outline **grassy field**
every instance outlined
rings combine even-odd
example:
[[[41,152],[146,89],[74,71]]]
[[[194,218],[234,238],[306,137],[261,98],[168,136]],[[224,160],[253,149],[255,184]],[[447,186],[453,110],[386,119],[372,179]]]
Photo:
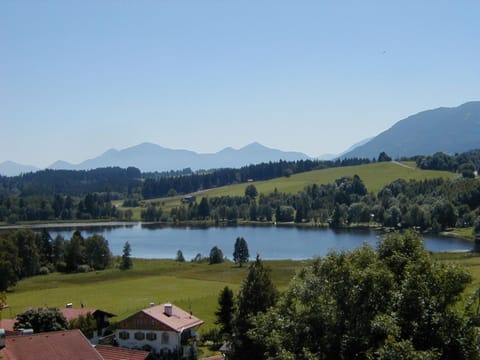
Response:
[[[358,175],[364,182],[369,192],[376,193],[386,185],[397,179],[408,179],[421,180],[441,177],[446,179],[457,176],[450,172],[422,170],[415,168],[415,162],[403,163],[383,162],[356,166],[339,167],[312,171],[293,175],[289,177],[283,177],[265,181],[253,182],[259,193],[268,193],[273,192],[276,187],[279,192],[291,193],[295,193],[312,184],[327,184],[332,183],[337,179],[346,176],[351,176]],[[209,197],[228,195],[243,195],[245,190],[246,184],[239,184],[217,189],[213,189],[205,192]]]
[[[358,175],[364,182],[368,191],[376,193],[386,185],[398,179],[412,180],[420,180],[438,178],[451,179],[458,175],[450,172],[426,170],[417,169],[414,162],[397,163],[391,162],[383,162],[363,165],[332,168],[307,172],[293,175],[289,177],[283,177],[265,181],[259,181],[253,182],[259,193],[267,194],[273,192],[275,188],[280,192],[293,193],[300,191],[309,185],[316,184],[327,184],[332,183],[337,179],[346,176],[351,176]],[[247,184],[244,183],[201,191],[196,193],[197,198],[204,196],[210,197],[225,196],[243,196]],[[161,205],[164,211],[169,212],[171,208],[181,205],[181,196],[175,197],[154,199],[144,202],[147,204],[153,202]],[[132,208],[135,220],[140,220],[140,215],[141,207],[136,208]],[[124,211],[126,208],[119,207]],[[120,202],[115,205],[119,206]]]
[[[160,303],[171,302],[183,308],[192,310],[194,314],[205,321],[200,331],[206,331],[214,325],[218,294],[226,285],[237,291],[247,272],[247,267],[240,268],[229,262],[216,265],[200,264],[187,262],[179,263],[172,260],[154,260],[134,259],[134,268],[128,271],[114,269],[83,274],[53,274],[33,277],[20,281],[13,291],[7,294],[8,309],[3,310],[3,318],[10,318],[30,307],[47,306],[62,307],[71,302],[77,307],[82,303],[89,307],[98,308],[118,315],[113,320],[120,320],[143,308],[148,307],[150,302]],[[439,253],[432,255],[439,260],[457,264],[470,271],[474,279],[467,292],[471,292],[480,287],[480,255],[472,253]],[[310,261],[286,261],[265,261],[266,266],[270,268],[273,281],[280,291],[285,290],[296,271],[308,264]]]
[[[116,319],[120,320],[137,311],[148,306],[150,302],[160,303],[171,302],[183,308],[192,310],[194,314],[205,321],[204,330],[210,328],[215,321],[214,314],[219,293],[226,285],[237,291],[246,274],[247,266],[240,268],[229,262],[216,265],[200,264],[187,262],[179,263],[172,260],[154,260],[134,259],[134,268],[126,272],[117,269],[81,274],[53,274],[33,277],[20,281],[11,293],[6,294],[9,308],[4,310],[2,316],[6,318],[11,318],[30,307],[46,306],[62,307],[71,302],[78,307],[82,302],[86,306],[105,310],[117,315]],[[307,263],[296,261],[265,261],[272,270],[272,279],[280,290],[285,289],[297,269]]]

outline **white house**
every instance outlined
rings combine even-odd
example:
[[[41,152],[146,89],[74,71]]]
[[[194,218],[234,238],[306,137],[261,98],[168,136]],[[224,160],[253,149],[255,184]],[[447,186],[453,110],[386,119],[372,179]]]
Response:
[[[133,349],[153,350],[157,355],[164,355],[179,351],[183,359],[190,356],[192,352],[196,352],[196,345],[197,335],[196,328],[204,322],[191,314],[174,305],[168,303],[147,308],[117,323],[117,328],[115,332],[115,336],[118,346]]]

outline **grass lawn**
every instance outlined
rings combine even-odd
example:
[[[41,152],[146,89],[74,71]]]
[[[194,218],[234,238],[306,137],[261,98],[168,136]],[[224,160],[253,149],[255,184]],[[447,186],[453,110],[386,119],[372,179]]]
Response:
[[[3,310],[2,317],[11,318],[30,307],[46,306],[53,307],[62,307],[71,302],[78,307],[82,302],[85,306],[101,309],[118,315],[113,321],[120,320],[149,305],[150,302],[160,303],[171,302],[187,310],[192,310],[195,315],[206,322],[200,330],[204,331],[213,326],[215,319],[215,312],[219,293],[226,285],[237,291],[247,272],[247,266],[240,268],[230,262],[214,265],[190,263],[191,262],[179,263],[172,260],[154,260],[134,259],[134,265],[131,270],[123,271],[117,269],[81,274],[52,274],[32,277],[19,282],[12,292],[7,294],[8,309]],[[272,269],[272,279],[280,290],[285,289],[296,270],[307,263],[299,261],[265,261],[266,265]]]
[[[11,318],[30,307],[48,306],[62,307],[71,302],[77,307],[82,303],[89,307],[98,308],[118,315],[113,320],[120,320],[148,306],[150,302],[160,303],[171,302],[187,310],[192,310],[195,315],[205,321],[200,331],[206,331],[214,325],[218,296],[221,290],[227,285],[237,292],[247,272],[247,266],[240,268],[230,262],[214,265],[192,263],[188,262],[180,263],[166,259],[134,259],[132,270],[124,271],[116,269],[80,274],[52,274],[32,277],[19,282],[12,292],[7,293],[8,308],[3,310],[2,317]],[[470,253],[434,253],[433,256],[438,260],[457,264],[468,270],[473,275],[473,281],[466,293],[470,293],[480,287],[480,254]],[[309,260],[301,261],[281,260],[279,261],[264,261],[265,265],[271,269],[272,280],[280,291],[285,290],[296,271],[309,264]]]

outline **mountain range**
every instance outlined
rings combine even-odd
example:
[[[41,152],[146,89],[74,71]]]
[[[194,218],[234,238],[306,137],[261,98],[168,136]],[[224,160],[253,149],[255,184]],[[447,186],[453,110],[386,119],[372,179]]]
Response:
[[[336,158],[376,158],[381,151],[385,152],[393,158],[408,157],[418,155],[429,155],[441,151],[452,154],[480,148],[480,101],[475,101],[451,108],[443,107],[418,113],[399,121],[390,128],[376,136],[353,145],[340,155],[326,154],[317,158],[323,160],[328,160]],[[270,148],[255,142],[239,149],[228,147],[216,153],[203,154],[192,151],[171,149],[150,143],[144,143],[121,150],[111,149],[95,158],[89,159],[78,164],[73,164],[63,161],[58,161],[47,168],[54,169],[86,170],[101,167],[118,166],[123,168],[133,166],[144,172],[177,170],[188,168],[194,170],[230,167],[234,168],[257,163],[282,160],[291,161],[311,158],[302,152],[287,152]],[[0,174],[8,176],[39,170],[32,166],[17,164],[10,161],[0,163]]]
[[[176,170],[186,168],[190,168],[193,170],[219,168],[236,168],[250,164],[255,164],[263,162],[284,160],[291,161],[303,159],[310,159],[308,155],[298,152],[287,152],[266,147],[258,143],[252,143],[239,149],[234,149],[230,147],[224,149],[216,153],[202,154],[187,150],[178,150],[166,148],[150,143],[143,143],[138,145],[121,150],[110,149],[101,155],[95,158],[87,160],[79,164],[74,165],[61,161],[53,164],[48,168],[55,169],[71,169],[75,170],[92,169],[100,167],[113,166],[124,167],[134,166],[145,172]]]
[[[466,103],[457,107],[449,108],[443,107],[418,113],[397,122],[392,127],[378,135],[366,143],[357,147],[341,156],[343,158],[376,158],[380,152],[384,151],[393,158],[408,157],[419,155],[430,155],[440,151],[449,154],[454,154],[480,148],[480,100]]]

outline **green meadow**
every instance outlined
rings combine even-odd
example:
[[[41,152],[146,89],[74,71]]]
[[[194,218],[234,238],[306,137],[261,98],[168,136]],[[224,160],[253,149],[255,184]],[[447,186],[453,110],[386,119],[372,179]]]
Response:
[[[114,268],[103,271],[78,274],[62,274],[56,273],[28,278],[19,282],[7,296],[9,307],[3,311],[3,318],[10,318],[30,307],[48,306],[53,307],[62,307],[71,302],[77,307],[82,303],[86,306],[111,312],[117,315],[112,321],[118,321],[143,308],[148,307],[150,302],[158,303],[171,302],[191,312],[206,322],[201,328],[201,332],[206,331],[214,326],[218,295],[226,285],[237,292],[247,272],[247,266],[240,268],[231,262],[226,262],[222,264],[210,265],[206,263],[176,262],[172,260],[160,259],[153,260],[135,259],[132,270],[124,271]],[[466,293],[471,293],[480,286],[480,254],[470,253],[439,253],[432,255],[440,261],[455,263],[467,269],[473,275],[473,281]],[[286,261],[265,261],[266,266],[270,269],[273,282],[280,291],[285,290],[296,271],[309,264],[309,261]]]
[[[421,180],[441,177],[447,179],[455,177],[455,173],[441,171],[423,170],[416,168],[414,162],[399,163],[389,162],[382,162],[362,165],[331,168],[296,174],[289,177],[274,178],[273,180],[253,182],[259,193],[268,193],[273,192],[275,188],[280,192],[291,193],[295,193],[312,184],[329,184],[342,177],[358,175],[365,184],[369,192],[376,193],[388,184],[398,179],[413,180]],[[230,186],[209,190],[204,193],[210,197],[231,195],[244,195],[246,184],[237,184]]]
[[[141,309],[149,306],[150,302],[158,303],[171,302],[190,311],[206,322],[202,328],[206,330],[214,324],[216,306],[219,293],[226,285],[237,291],[247,272],[247,265],[240,268],[231,262],[213,265],[205,263],[177,262],[165,259],[134,259],[134,267],[126,272],[115,268],[97,272],[70,274],[55,273],[47,275],[40,275],[22,280],[7,295],[8,308],[3,311],[3,318],[11,318],[30,307],[62,307],[71,302],[76,308],[83,304],[87,307],[97,308],[117,314],[113,321],[122,319]],[[307,263],[302,261],[266,261],[266,265],[272,269],[272,279],[280,290],[285,289],[296,270]]]

